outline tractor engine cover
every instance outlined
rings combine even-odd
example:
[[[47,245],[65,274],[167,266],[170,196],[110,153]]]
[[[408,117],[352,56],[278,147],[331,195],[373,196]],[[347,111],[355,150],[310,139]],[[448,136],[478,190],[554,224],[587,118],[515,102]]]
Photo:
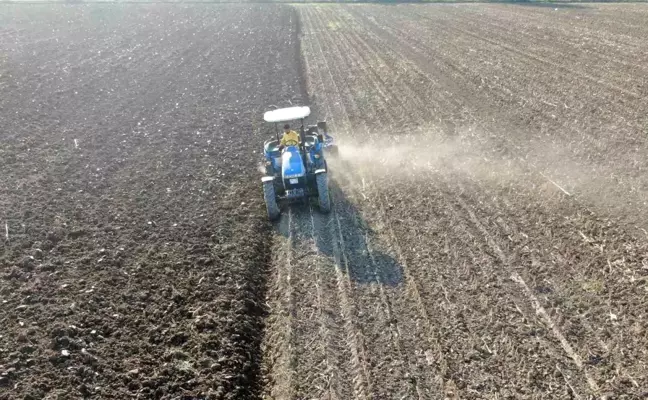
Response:
[[[300,179],[299,178],[303,179],[306,173],[305,167],[300,153],[297,147],[290,146],[286,148],[282,155],[282,179],[284,180],[284,184],[297,185]]]

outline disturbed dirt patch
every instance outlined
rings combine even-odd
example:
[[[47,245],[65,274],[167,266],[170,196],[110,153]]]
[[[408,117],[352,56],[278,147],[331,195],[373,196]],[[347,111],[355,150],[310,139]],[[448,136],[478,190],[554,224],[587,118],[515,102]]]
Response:
[[[9,239],[0,244],[0,322],[1,398],[39,398],[47,396],[111,398],[118,397],[174,398],[178,396],[208,396],[212,398],[249,398],[259,392],[259,345],[263,331],[265,277],[269,254],[268,230],[254,166],[264,137],[259,119],[265,106],[299,98],[295,12],[288,7],[276,6],[155,5],[1,6],[0,123],[3,127],[0,149],[0,192],[2,237],[7,226]]]

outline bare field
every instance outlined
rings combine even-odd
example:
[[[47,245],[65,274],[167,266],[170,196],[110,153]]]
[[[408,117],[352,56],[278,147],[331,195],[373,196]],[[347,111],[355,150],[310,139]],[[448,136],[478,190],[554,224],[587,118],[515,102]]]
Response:
[[[648,262],[646,227],[646,94],[646,6],[592,6],[546,7],[490,5],[299,5],[303,50],[309,96],[343,141],[341,162],[335,165],[335,211],[327,223],[318,222],[316,213],[292,210],[284,220],[288,233],[275,253],[274,299],[268,332],[270,374],[269,398],[391,399],[486,398],[641,398],[648,387],[646,318]],[[321,242],[333,242],[331,255],[322,249]]]
[[[0,398],[431,399],[638,399],[648,397],[648,112],[648,7],[643,5],[294,5],[136,4],[108,5],[20,5],[0,4],[0,227],[5,234],[0,249]],[[341,159],[331,160],[333,213],[325,216],[309,205],[287,208],[278,224],[267,224],[257,167],[266,131],[260,117],[269,104],[281,105],[310,102],[316,118],[327,120],[340,144]]]
[[[258,189],[257,155],[265,135],[258,130],[265,105],[300,97],[295,10],[287,6],[156,5],[0,5],[0,166],[0,214],[3,237],[7,223],[9,238],[0,244],[0,374],[0,398],[177,398],[184,396],[237,399],[259,396],[259,362],[264,313],[265,276],[269,258],[270,235]]]

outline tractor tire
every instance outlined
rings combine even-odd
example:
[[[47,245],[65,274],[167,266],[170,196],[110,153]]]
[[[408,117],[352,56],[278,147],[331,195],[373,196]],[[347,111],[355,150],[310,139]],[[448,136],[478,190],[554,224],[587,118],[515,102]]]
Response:
[[[321,213],[329,213],[331,209],[331,205],[328,184],[328,180],[327,173],[323,173],[316,175],[316,179],[318,194],[319,206]]]
[[[264,196],[264,200],[266,205],[268,216],[271,221],[275,221],[280,215],[280,210],[277,201],[273,182],[264,182],[263,185]]]

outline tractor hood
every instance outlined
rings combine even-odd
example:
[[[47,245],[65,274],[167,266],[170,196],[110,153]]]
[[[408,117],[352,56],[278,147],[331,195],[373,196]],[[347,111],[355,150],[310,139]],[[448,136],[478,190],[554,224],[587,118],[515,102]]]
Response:
[[[282,155],[282,178],[286,179],[289,178],[295,178],[304,176],[306,172],[298,147],[294,146],[288,146]]]

